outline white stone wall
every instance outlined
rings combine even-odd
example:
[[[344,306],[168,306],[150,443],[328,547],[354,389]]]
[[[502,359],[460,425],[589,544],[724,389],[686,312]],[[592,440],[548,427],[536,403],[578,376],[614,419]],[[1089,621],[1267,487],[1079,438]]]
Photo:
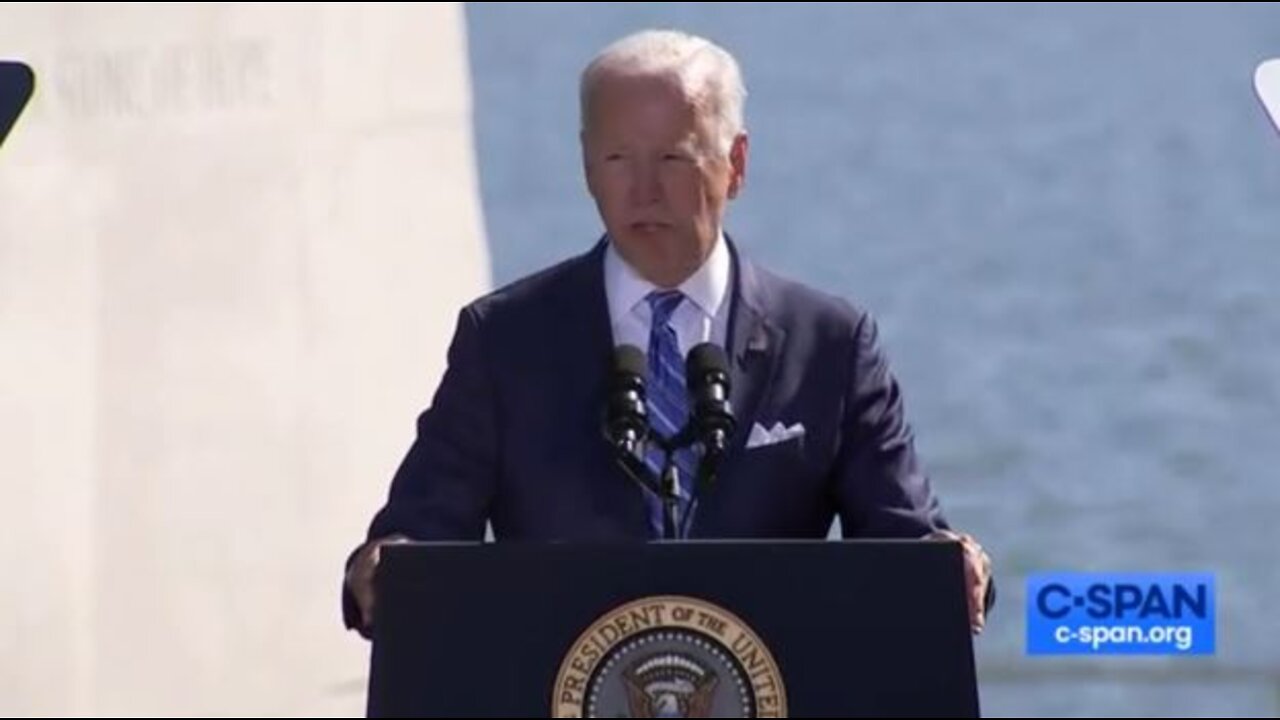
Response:
[[[32,104],[0,152],[0,593],[0,714],[354,715],[363,712],[368,645],[341,629],[338,596],[342,561],[378,505],[438,379],[458,307],[490,284],[473,156],[464,28],[461,5],[53,4],[0,4],[0,57],[25,60],[39,75]]]

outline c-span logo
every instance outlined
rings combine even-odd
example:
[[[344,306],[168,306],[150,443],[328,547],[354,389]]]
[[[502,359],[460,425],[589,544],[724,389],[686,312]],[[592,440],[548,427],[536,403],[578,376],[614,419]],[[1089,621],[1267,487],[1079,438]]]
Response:
[[[786,717],[786,695],[779,669],[764,643],[745,623],[731,613],[705,601],[680,596],[658,596],[638,600],[618,607],[598,619],[576,640],[562,664],[554,688],[552,717],[562,718],[723,718]]]
[[[1213,654],[1215,647],[1215,608],[1214,579],[1209,573],[1040,573],[1029,576],[1027,583],[1027,650],[1029,654],[1139,654],[1200,655]]]

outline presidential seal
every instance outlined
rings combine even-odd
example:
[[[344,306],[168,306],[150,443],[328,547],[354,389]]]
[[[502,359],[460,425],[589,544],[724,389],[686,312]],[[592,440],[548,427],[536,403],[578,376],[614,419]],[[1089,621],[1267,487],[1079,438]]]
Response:
[[[710,603],[687,597],[659,596],[629,602],[601,616],[574,642],[557,675],[552,701],[553,718],[725,718],[786,717],[786,696],[781,674],[766,645],[740,618]]]

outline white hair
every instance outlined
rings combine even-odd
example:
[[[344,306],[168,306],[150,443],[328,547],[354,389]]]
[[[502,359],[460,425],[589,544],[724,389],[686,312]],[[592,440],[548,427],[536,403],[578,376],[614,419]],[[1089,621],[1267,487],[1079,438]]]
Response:
[[[738,63],[729,52],[707,39],[675,30],[645,30],[620,39],[602,50],[584,69],[580,82],[580,111],[583,130],[587,125],[590,102],[600,80],[610,74],[668,76],[677,78],[686,94],[701,108],[709,114],[716,127],[719,152],[727,154],[735,137],[745,131],[744,107],[747,94]]]

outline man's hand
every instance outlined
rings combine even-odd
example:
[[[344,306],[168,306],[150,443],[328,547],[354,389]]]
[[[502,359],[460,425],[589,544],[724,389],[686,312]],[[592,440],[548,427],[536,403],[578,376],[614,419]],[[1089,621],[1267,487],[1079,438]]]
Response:
[[[989,556],[982,547],[971,535],[948,530],[938,530],[928,535],[925,539],[960,542],[964,550],[966,587],[971,628],[974,634],[981,633],[985,625],[985,603],[992,573],[992,563]]]
[[[366,629],[372,628],[375,603],[374,575],[379,562],[382,547],[386,545],[410,542],[408,538],[401,533],[369,541],[358,550],[347,572],[345,582],[352,593],[360,610],[362,626]]]

